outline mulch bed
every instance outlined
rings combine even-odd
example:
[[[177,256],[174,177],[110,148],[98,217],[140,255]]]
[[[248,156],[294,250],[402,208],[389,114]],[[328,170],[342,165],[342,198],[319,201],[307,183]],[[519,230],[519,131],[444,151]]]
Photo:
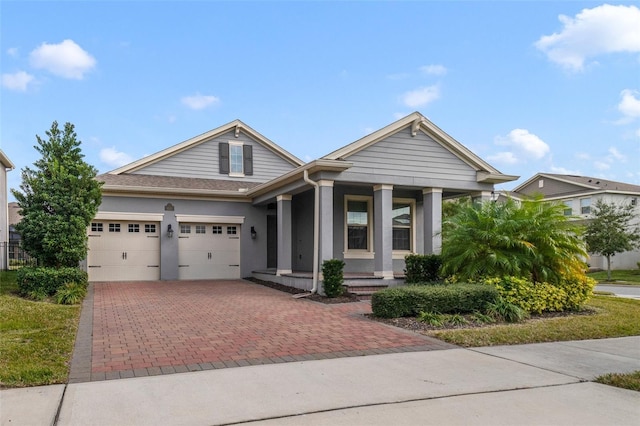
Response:
[[[305,297],[306,299],[327,304],[333,304],[357,302],[361,300],[356,294],[350,293],[346,293],[339,297],[331,298],[317,294],[313,294]],[[281,291],[291,294],[299,294],[308,293],[308,291],[276,283],[253,278],[249,278],[248,280],[261,285]]]

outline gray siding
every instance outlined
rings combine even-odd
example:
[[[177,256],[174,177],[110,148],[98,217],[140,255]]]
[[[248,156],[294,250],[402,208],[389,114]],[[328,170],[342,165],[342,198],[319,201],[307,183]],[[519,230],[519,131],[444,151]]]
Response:
[[[7,178],[7,171],[4,165],[0,161],[0,271],[8,268],[7,252],[2,244],[7,242],[9,238],[8,225],[8,201]]]
[[[439,179],[447,181],[476,181],[476,170],[461,160],[451,152],[421,131],[413,138],[407,128],[360,151],[345,159],[355,164],[348,172],[355,174],[374,174],[382,184],[397,177],[408,177],[414,179]]]
[[[536,194],[542,194],[547,197],[565,194],[570,194],[585,191],[589,191],[589,189],[569,183],[563,182],[553,179],[545,177],[539,177],[524,187],[518,193],[530,196]],[[543,182],[543,187],[538,186],[541,179]]]
[[[292,198],[292,252],[293,259],[292,266],[294,271],[312,271],[313,267],[313,252],[314,222],[314,189],[297,195]]]
[[[265,182],[281,175],[294,168],[290,163],[260,143],[250,138],[245,134],[241,132],[238,138],[234,138],[234,132],[230,131],[218,137],[206,141],[134,172],[138,174],[197,178],[231,180],[243,180],[249,182]],[[253,176],[233,177],[219,173],[218,143],[230,141],[240,142],[253,146]]]

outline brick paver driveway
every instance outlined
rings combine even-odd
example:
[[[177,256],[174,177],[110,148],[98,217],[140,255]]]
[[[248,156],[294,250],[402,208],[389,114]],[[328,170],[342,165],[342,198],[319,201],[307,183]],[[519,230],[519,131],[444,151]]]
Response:
[[[440,341],[392,327],[367,319],[363,314],[371,312],[370,303],[364,302],[330,305],[294,298],[289,294],[243,280],[227,281],[93,283],[93,318],[84,312],[72,368],[71,381],[99,380],[261,364],[407,351],[441,349],[453,347]],[[85,348],[85,356],[78,356],[82,351],[81,327],[87,330],[91,328],[93,336],[84,340],[92,346],[90,352]],[[90,357],[90,375],[86,364],[83,374],[77,374],[88,361]],[[85,324],[92,319],[92,328]]]

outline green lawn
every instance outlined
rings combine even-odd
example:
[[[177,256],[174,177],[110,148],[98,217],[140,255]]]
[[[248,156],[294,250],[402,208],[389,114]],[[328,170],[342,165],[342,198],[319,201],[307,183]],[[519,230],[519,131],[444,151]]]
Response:
[[[596,382],[617,387],[636,391],[640,391],[640,370],[631,373],[623,374],[614,373],[601,376],[595,379]]]
[[[601,271],[587,274],[589,277],[593,278],[600,283],[608,282],[618,284],[631,284],[640,285],[640,269],[635,269],[633,270],[616,270],[612,271],[612,278],[609,282],[607,279],[607,271]]]
[[[0,272],[0,344],[0,387],[19,387],[66,383],[81,306],[77,305],[72,306],[55,304],[47,302],[33,302],[16,296],[15,272]]]
[[[586,306],[595,309],[597,313],[592,315],[579,315],[527,321],[519,324],[504,324],[480,328],[442,330],[430,331],[429,335],[463,347],[473,347],[532,343],[607,338],[640,335],[640,301],[636,300],[602,296],[595,296]]]

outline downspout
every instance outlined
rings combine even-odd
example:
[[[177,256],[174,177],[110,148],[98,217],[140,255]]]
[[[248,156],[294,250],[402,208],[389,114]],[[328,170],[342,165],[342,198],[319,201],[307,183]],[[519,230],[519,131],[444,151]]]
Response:
[[[319,248],[319,194],[319,184],[309,178],[307,169],[303,170],[303,177],[306,182],[314,187],[315,194],[314,209],[314,223],[313,260],[312,285],[311,294],[316,293],[318,288],[318,278]]]

